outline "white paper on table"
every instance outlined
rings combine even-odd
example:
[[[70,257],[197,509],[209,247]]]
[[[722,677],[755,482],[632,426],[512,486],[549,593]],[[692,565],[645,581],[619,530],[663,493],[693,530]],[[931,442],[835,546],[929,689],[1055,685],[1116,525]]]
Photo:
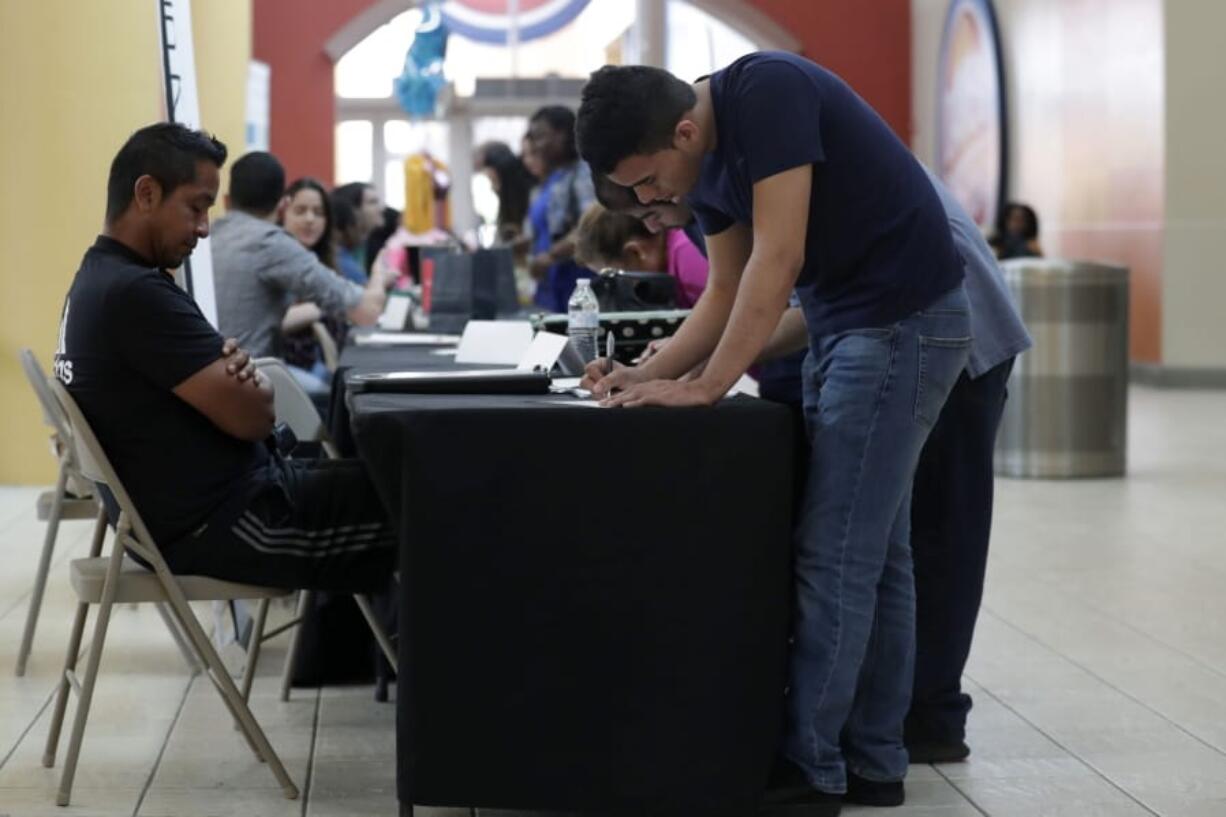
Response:
[[[457,363],[470,364],[517,365],[533,342],[533,329],[528,321],[472,321],[468,323],[459,342],[456,358]]]
[[[558,397],[550,400],[539,401],[541,404],[556,407],[573,407],[596,408],[603,408],[600,402],[595,400],[581,399],[570,397]]]
[[[356,345],[394,345],[417,346],[455,346],[460,340],[460,336],[450,335],[398,332],[380,332],[376,331],[368,334],[356,334],[354,341]]]
[[[552,369],[568,342],[568,336],[542,331],[537,333],[530,346],[518,362],[517,369],[521,371],[530,371],[539,370],[547,373]]]
[[[443,348],[439,349],[431,350],[431,354],[443,357],[455,357],[457,353],[457,349],[453,348]]]
[[[411,299],[407,297],[389,297],[385,308],[378,320],[378,327],[383,330],[396,331],[403,330],[406,326],[411,305]]]
[[[579,388],[582,378],[578,377],[572,377],[570,378],[553,378],[551,381],[551,388],[559,390],[563,390]]]
[[[751,377],[747,375],[742,375],[733,385],[729,390],[725,396],[734,396],[740,394],[744,394],[756,397],[760,396],[758,383]]]

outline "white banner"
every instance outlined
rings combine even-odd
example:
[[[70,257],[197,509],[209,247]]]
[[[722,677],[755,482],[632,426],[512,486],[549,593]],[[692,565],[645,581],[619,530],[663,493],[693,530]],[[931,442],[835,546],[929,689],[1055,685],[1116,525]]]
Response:
[[[191,12],[191,0],[154,0],[157,9],[163,82],[167,120],[195,129],[201,128],[194,53]],[[207,238],[198,241],[193,255],[183,264],[181,285],[193,296],[205,317],[215,326],[217,325],[216,304],[210,243]]]

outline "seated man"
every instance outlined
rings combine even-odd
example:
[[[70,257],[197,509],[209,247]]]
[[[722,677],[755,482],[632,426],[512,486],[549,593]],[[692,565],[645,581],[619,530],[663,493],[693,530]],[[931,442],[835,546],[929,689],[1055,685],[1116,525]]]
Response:
[[[208,212],[216,197],[226,146],[202,133],[164,122],[134,132],[113,160],[109,175],[104,233],[86,253],[64,303],[54,372],[80,405],[172,571],[278,587],[366,591],[384,588],[395,561],[394,541],[383,510],[360,463],[355,461],[287,462],[266,444],[274,422],[272,389],[233,340],[225,341],[203,316],[193,299],[175,284],[169,270],[178,267],[209,231]]]
[[[269,153],[251,152],[242,157],[231,166],[227,214],[216,221],[212,243],[219,330],[226,335],[235,337],[241,346],[257,357],[281,355],[282,321],[292,303],[312,301],[325,313],[344,312],[354,324],[365,326],[375,324],[386,302],[386,291],[395,279],[377,263],[365,287],[346,280],[321,262],[318,257],[276,223],[277,209],[285,191],[285,173],[279,161]]]

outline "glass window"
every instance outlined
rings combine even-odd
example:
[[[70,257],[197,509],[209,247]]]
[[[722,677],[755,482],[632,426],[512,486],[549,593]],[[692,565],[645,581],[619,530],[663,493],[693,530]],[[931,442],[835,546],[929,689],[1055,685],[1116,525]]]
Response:
[[[678,77],[690,81],[723,67],[746,54],[759,50],[759,46],[715,17],[683,0],[669,0],[667,8],[667,69]]]
[[[373,178],[373,123],[368,120],[348,120],[337,123],[335,134],[335,160],[336,180],[338,184],[356,181],[370,182]]]
[[[405,204],[405,193],[404,162],[401,158],[387,161],[384,171],[384,201],[387,206],[403,211]]]
[[[474,209],[481,223],[490,224],[496,224],[499,207],[499,197],[494,191],[492,183],[488,175],[484,173],[475,173],[472,179],[472,195]]]

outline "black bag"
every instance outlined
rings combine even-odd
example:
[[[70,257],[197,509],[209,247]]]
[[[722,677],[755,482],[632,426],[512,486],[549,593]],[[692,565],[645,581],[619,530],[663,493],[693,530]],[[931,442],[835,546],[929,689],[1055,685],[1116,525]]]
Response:
[[[604,269],[592,278],[592,288],[597,297],[601,313],[614,312],[660,310],[674,309],[676,302],[676,279],[666,273],[625,271],[621,270]]]
[[[448,253],[435,255],[428,328],[433,332],[461,333],[470,319],[487,320],[515,316],[519,310],[511,249],[503,247],[459,253]]]

